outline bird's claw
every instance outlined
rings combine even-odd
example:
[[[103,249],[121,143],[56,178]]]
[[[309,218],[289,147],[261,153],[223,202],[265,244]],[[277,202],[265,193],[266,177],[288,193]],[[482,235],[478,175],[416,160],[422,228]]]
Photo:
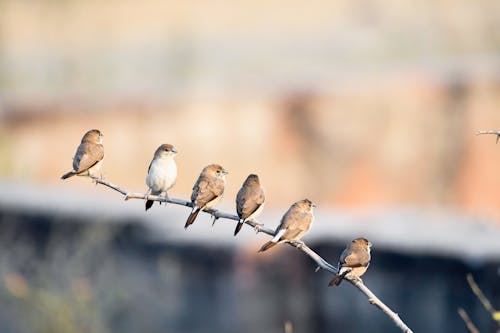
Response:
[[[259,231],[260,233],[264,225],[259,223],[256,223],[253,228],[254,228],[255,231],[258,235]]]
[[[302,241],[298,240],[299,241],[294,241],[293,243],[296,248],[300,249],[304,247],[305,245],[306,244]]]
[[[214,214],[212,214],[212,228],[215,224],[215,222],[220,218],[218,217]]]

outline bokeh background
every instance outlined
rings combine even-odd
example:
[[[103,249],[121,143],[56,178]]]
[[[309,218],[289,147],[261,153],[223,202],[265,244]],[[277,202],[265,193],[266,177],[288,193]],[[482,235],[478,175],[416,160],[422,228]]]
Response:
[[[186,231],[182,229],[189,210],[176,206],[156,206],[145,214],[142,200],[124,202],[119,194],[83,178],[59,179],[71,166],[71,157],[86,130],[97,127],[105,134],[104,178],[132,191],[145,191],[145,174],[155,148],[162,143],[173,143],[178,149],[179,178],[170,195],[187,199],[200,170],[209,163],[220,163],[230,171],[222,210],[233,212],[235,195],[248,173],[258,173],[267,192],[267,206],[259,221],[273,228],[290,204],[305,197],[317,202],[316,221],[305,241],[328,261],[335,264],[347,242],[362,235],[374,243],[372,264],[363,281],[417,332],[467,332],[456,310],[463,306],[482,332],[495,332],[497,327],[469,288],[464,275],[471,272],[495,308],[500,308],[500,149],[493,136],[475,136],[479,129],[500,129],[500,2],[491,0],[398,2],[393,0],[363,1],[158,1],[1,0],[0,9],[0,332],[284,332],[284,322],[290,321],[295,332],[397,332],[396,326],[348,283],[328,290],[329,273],[314,273],[314,263],[297,250],[282,245],[260,256],[256,251],[267,238],[247,228],[233,238],[234,221],[219,220],[213,228],[205,215]]]

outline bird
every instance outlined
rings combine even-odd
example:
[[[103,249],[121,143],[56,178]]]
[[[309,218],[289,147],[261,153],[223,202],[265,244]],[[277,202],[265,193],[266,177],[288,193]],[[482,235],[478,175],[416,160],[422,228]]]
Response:
[[[340,285],[341,281],[346,277],[350,279],[359,279],[366,271],[370,263],[371,255],[370,255],[372,243],[365,238],[356,238],[350,243],[342,253],[340,258],[338,274],[330,281],[329,286]]]
[[[85,133],[77,150],[73,158],[73,169],[62,176],[61,179],[66,179],[75,175],[82,176],[88,176],[93,178],[97,177],[101,178],[100,170],[101,168],[104,156],[103,139],[103,135],[98,129],[92,129]]]
[[[218,164],[212,164],[205,167],[202,171],[193,188],[191,198],[191,202],[193,207],[184,227],[186,228],[194,222],[197,216],[200,211],[210,209],[216,206],[223,196],[225,185],[225,178],[228,173],[228,171]]]
[[[177,167],[174,158],[178,151],[176,149],[172,144],[161,144],[156,150],[153,158],[149,166],[146,181],[148,188],[148,194],[159,195],[164,192],[168,199],[168,195],[167,191],[174,186],[177,176]],[[154,201],[152,200],[147,200],[145,204],[145,210],[147,211],[153,205]]]
[[[264,191],[260,184],[259,177],[255,174],[250,174],[244,182],[236,197],[236,208],[239,219],[234,232],[234,236],[236,236],[246,221],[253,221],[262,211],[264,207],[265,197]]]
[[[314,220],[313,208],[317,206],[308,199],[303,199],[293,204],[283,216],[281,220],[280,225],[276,228],[275,235],[272,239],[263,245],[258,252],[262,252],[265,251],[279,243],[288,242],[295,242],[300,240],[309,230]]]

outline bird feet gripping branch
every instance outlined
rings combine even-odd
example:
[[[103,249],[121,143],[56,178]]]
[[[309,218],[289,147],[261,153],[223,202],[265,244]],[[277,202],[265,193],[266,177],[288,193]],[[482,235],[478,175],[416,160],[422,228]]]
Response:
[[[89,178],[91,178],[93,184],[98,185],[100,181],[104,181],[105,180],[103,175],[101,173],[99,177],[97,176],[89,175]]]
[[[306,244],[302,241],[298,240],[290,242],[298,249],[302,249],[305,245]]]
[[[210,213],[212,217],[212,228],[215,224],[215,222],[220,218],[216,215],[217,211],[214,211]]]
[[[255,226],[254,224],[253,228],[256,233],[257,234],[262,231],[262,230],[264,226],[264,224],[259,223],[255,223]]]

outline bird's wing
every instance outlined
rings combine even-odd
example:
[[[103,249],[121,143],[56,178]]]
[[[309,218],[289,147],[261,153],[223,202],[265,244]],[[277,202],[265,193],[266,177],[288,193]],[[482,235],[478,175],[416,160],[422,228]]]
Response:
[[[149,174],[151,167],[152,164],[154,159],[150,162],[150,163],[148,167],[148,172],[147,173]]]
[[[259,209],[264,202],[263,192],[258,189],[260,188],[250,188],[245,194],[241,196],[240,200],[238,200],[237,210],[239,215],[244,219],[248,218],[250,216]],[[244,196],[247,200],[242,200]]]
[[[208,203],[215,199],[218,196],[216,192],[213,188],[213,184],[211,184],[209,180],[203,177],[198,180],[193,189],[192,201],[195,202],[196,206],[200,207],[204,207]]]
[[[297,208],[295,208],[288,211],[283,218],[283,227],[290,230],[296,229],[301,231],[305,231],[309,230],[312,220],[312,215],[310,212],[302,211]]]
[[[73,163],[73,167],[76,172],[79,173],[83,172],[94,166],[96,164],[103,159],[104,155],[104,150],[102,144],[83,143],[80,144],[74,157]]]
[[[252,200],[250,201],[245,202],[245,204],[242,211],[242,215],[241,215],[243,219],[247,219],[249,217],[259,209],[262,205],[263,204],[258,204],[258,203]]]
[[[370,261],[370,257],[368,253],[366,251],[359,249],[357,250],[355,249],[350,248],[343,251],[341,258],[342,266],[347,267],[363,267],[368,265]]]
[[[238,191],[236,199],[236,207],[237,213],[239,217],[244,219],[245,218],[243,214],[244,208],[246,202],[245,198],[246,194],[246,188],[243,188],[243,187]]]

